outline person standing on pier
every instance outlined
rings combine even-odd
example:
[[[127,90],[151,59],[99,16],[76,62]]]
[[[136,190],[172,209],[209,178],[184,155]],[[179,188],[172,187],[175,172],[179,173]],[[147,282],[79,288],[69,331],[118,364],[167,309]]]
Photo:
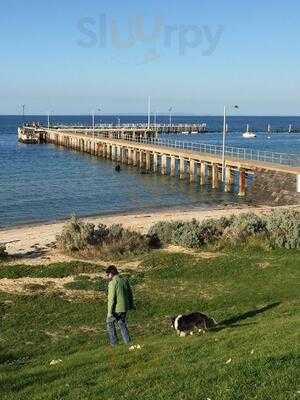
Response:
[[[130,338],[127,325],[126,318],[128,311],[134,309],[133,293],[128,280],[119,275],[117,268],[112,265],[107,268],[106,273],[107,279],[109,280],[108,289],[108,300],[107,325],[107,330],[110,343],[113,347],[117,344],[116,323],[118,323],[123,340],[126,345],[130,342]]]

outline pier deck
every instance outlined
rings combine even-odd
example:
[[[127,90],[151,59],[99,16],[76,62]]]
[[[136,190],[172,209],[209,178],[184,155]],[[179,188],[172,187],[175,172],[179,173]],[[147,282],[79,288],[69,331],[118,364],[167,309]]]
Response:
[[[146,171],[159,172],[163,175],[177,176],[180,180],[189,177],[190,183],[199,180],[200,185],[205,185],[209,179],[214,190],[220,187],[223,162],[219,149],[215,146],[215,155],[205,147],[195,148],[192,143],[190,148],[184,148],[181,141],[161,141],[156,138],[156,132],[148,129],[135,127],[121,128],[92,129],[56,128],[26,128],[19,128],[23,136],[26,129],[32,137],[33,129],[39,137],[39,141],[51,143],[84,152],[120,163],[124,163],[138,167]],[[272,180],[277,173],[276,180],[282,180],[283,189],[285,177],[289,177],[288,182],[294,182],[294,193],[300,192],[300,158],[296,155],[292,161],[288,155],[278,153],[279,156],[264,157],[258,156],[258,159],[254,159],[257,155],[251,152],[248,158],[248,152],[225,154],[224,189],[227,192],[231,191],[235,181],[238,181],[238,195],[245,196],[247,187],[247,178],[251,175],[259,173],[272,173]]]

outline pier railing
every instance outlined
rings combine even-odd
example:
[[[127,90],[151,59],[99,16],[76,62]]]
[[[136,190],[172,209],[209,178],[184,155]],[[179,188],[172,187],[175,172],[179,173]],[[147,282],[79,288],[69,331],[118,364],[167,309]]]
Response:
[[[273,152],[243,148],[229,146],[225,146],[225,156],[238,160],[267,162],[270,163],[291,166],[300,166],[300,154],[293,154]],[[159,146],[169,147],[194,151],[200,153],[206,153],[214,155],[222,156],[223,146],[198,142],[192,142],[176,140],[162,139],[149,138],[147,139],[141,139],[135,140],[141,143],[151,144]],[[132,138],[129,137],[126,139],[132,141]]]

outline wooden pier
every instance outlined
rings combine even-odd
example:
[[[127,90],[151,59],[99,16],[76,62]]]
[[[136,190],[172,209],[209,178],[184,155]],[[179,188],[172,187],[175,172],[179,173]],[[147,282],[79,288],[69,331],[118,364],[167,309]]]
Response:
[[[119,127],[95,129],[69,128],[58,128],[24,127],[19,129],[19,137],[35,137],[38,142],[50,143],[90,154],[117,162],[137,167],[146,172],[154,172],[189,180],[191,182],[197,181],[203,186],[210,182],[212,189],[217,189],[221,187],[222,158],[220,154],[212,154],[201,150],[189,149],[172,146],[167,143],[161,144],[155,141],[156,131],[152,129],[135,127]],[[239,159],[226,156],[225,165],[225,175],[224,188],[225,192],[231,191],[235,181],[238,182],[238,196],[246,196],[248,177],[260,171],[282,174],[291,177],[294,186],[292,190],[295,194],[300,191],[300,165],[293,166],[285,165],[279,163],[256,160]]]

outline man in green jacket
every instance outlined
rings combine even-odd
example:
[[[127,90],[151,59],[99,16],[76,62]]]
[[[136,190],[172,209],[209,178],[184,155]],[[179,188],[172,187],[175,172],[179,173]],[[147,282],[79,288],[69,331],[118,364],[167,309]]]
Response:
[[[117,344],[117,339],[115,323],[117,322],[120,328],[121,334],[124,342],[127,344],[130,342],[130,338],[127,326],[126,320],[126,316],[128,311],[134,308],[134,306],[132,290],[128,281],[124,278],[120,276],[116,267],[112,265],[107,268],[106,273],[108,280],[109,278],[108,291],[108,302],[107,325],[107,330],[110,342],[113,347]]]

